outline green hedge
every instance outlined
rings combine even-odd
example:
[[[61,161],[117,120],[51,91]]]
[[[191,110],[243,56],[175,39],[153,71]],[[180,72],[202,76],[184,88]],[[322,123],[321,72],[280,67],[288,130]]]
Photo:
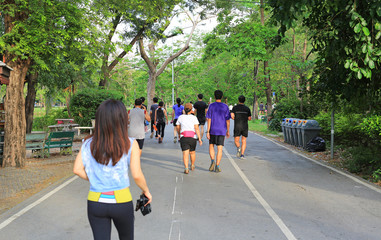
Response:
[[[102,89],[85,89],[78,92],[71,98],[70,103],[70,111],[76,123],[77,123],[81,126],[91,126],[91,119],[95,119],[95,114],[97,109],[102,102],[109,99],[113,99],[123,101],[123,94],[117,91],[114,91]]]
[[[34,117],[33,122],[33,128],[32,126],[33,131],[49,131],[48,126],[57,124],[57,121],[54,119],[61,118],[69,118],[68,112],[66,107],[64,108],[52,108],[49,113],[49,114],[42,117]]]

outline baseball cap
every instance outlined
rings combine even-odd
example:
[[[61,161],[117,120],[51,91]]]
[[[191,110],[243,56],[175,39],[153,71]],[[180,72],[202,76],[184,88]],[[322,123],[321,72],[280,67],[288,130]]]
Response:
[[[186,103],[184,107],[186,109],[192,110],[193,107],[191,103]]]

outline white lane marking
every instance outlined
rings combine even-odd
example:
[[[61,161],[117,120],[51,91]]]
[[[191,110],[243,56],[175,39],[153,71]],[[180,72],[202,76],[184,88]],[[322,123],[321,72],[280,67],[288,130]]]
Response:
[[[299,152],[282,145],[271,139],[261,135],[254,133],[256,135],[266,139],[276,144],[277,145],[282,147],[292,152],[293,153],[298,155],[315,163],[321,166],[325,167],[342,175],[351,179],[357,183],[358,183],[366,187],[379,193],[381,193],[381,189],[371,184],[361,180],[349,174],[339,170],[335,168],[324,164],[318,161],[306,156]]]
[[[242,179],[250,190],[254,196],[270,216],[278,226],[281,230],[288,240],[296,240],[296,238],[293,234],[271,207],[260,194],[254,186],[234,161],[230,154],[228,152],[224,146],[223,150],[225,154],[228,158],[231,163]]]
[[[78,176],[75,176],[60,185],[56,188],[51,191],[42,197],[26,207],[21,210],[0,224],[0,230],[2,229],[15,220],[30,210],[34,207],[38,205],[60,190],[78,178]]]
[[[172,210],[172,219],[170,228],[169,233],[168,239],[171,240],[173,234],[174,240],[176,237],[176,233],[178,230],[178,236],[177,236],[179,240],[181,239],[181,220],[179,220],[176,216],[180,215],[181,217],[182,213],[181,210],[181,206],[182,205],[178,206],[177,205],[178,192],[177,194],[178,188],[178,184],[182,184],[183,182],[183,177],[182,175],[180,179],[178,178],[180,177],[176,176],[176,185],[174,191],[173,203]],[[179,192],[180,194],[180,198],[181,196],[181,186]],[[176,209],[177,207],[179,208],[176,212]]]

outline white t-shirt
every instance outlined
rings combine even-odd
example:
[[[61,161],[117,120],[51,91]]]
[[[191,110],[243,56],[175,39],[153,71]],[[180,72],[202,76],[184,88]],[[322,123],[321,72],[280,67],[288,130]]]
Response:
[[[197,117],[191,114],[187,115],[183,114],[184,115],[180,115],[176,123],[176,125],[180,125],[181,129],[182,130],[180,132],[182,137],[183,135],[182,133],[186,131],[191,131],[195,133],[195,128],[193,127],[197,124],[198,126],[199,122],[197,118]],[[197,135],[195,134],[194,135],[195,140],[197,137]]]

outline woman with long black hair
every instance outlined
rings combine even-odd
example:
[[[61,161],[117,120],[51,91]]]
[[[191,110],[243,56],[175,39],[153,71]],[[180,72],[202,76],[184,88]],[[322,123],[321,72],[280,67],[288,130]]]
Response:
[[[174,128],[174,143],[176,143],[178,138],[179,139],[180,139],[180,135],[179,137],[177,132],[176,125],[176,124],[178,117],[184,113],[184,107],[185,106],[181,105],[181,99],[179,98],[177,98],[176,101],[177,104],[174,105],[172,109],[173,109],[172,114],[172,120]]]
[[[111,239],[111,220],[113,221],[119,235],[119,239],[133,240],[134,236],[134,215],[132,197],[129,189],[130,181],[128,174],[129,168],[135,182],[149,200],[147,204],[152,201],[152,197],[146,183],[146,181],[141,169],[139,147],[137,141],[128,137],[128,116],[125,106],[122,102],[114,100],[106,100],[97,108],[94,132],[83,143],[81,149],[76,158],[74,165],[73,172],[82,178],[90,182],[90,190],[88,196],[88,217],[93,233],[94,239],[99,240]]]

